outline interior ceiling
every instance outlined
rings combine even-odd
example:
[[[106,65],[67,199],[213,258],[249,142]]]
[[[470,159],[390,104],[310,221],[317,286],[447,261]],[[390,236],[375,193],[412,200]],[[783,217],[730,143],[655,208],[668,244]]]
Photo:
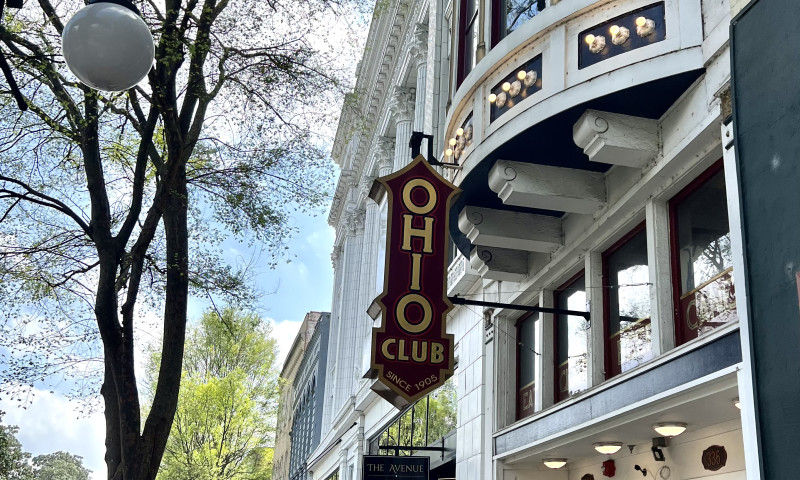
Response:
[[[574,124],[587,109],[591,109],[653,119],[660,119],[672,105],[705,71],[700,69],[664,78],[633,87],[583,103],[542,121],[522,131],[512,139],[493,151],[467,175],[460,185],[463,191],[450,210],[450,233],[459,250],[468,257],[473,245],[458,228],[458,215],[465,205],[555,216],[563,216],[563,212],[506,206],[488,186],[488,174],[498,159],[602,172],[606,172],[611,166],[607,164],[592,162],[574,142],[572,135]]]
[[[630,455],[627,445],[634,445],[636,454],[644,449],[648,450],[652,444],[652,438],[660,436],[651,427],[657,422],[682,422],[687,424],[687,434],[723,423],[741,419],[741,412],[733,405],[733,399],[738,397],[738,387],[734,384],[715,392],[664,409],[656,402],[645,407],[648,411],[635,411],[627,414],[621,423],[616,423],[611,427],[603,428],[599,425],[598,432],[584,435],[577,434],[571,439],[557,446],[539,445],[508,459],[505,464],[518,468],[529,466],[535,469],[546,469],[542,464],[542,459],[551,457],[566,458],[573,462],[583,459],[595,458],[602,461],[609,458],[594,451],[592,443],[604,441],[615,441],[623,443],[624,447],[610,458],[618,458]]]

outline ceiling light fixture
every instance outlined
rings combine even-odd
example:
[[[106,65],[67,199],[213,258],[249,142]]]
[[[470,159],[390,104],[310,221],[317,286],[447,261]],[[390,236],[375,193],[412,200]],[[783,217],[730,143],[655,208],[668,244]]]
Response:
[[[567,459],[563,458],[543,458],[543,464],[549,468],[554,469],[558,469],[563,467],[567,463]]]
[[[673,437],[677,436],[681,434],[685,431],[687,427],[687,423],[677,422],[664,422],[653,425],[654,430],[660,435],[667,437]]]
[[[733,399],[733,403],[736,408],[740,410],[741,410],[741,403],[739,398],[737,397]]]
[[[619,451],[623,445],[622,442],[598,442],[593,444],[594,448],[597,452],[602,454],[609,455],[613,454]]]

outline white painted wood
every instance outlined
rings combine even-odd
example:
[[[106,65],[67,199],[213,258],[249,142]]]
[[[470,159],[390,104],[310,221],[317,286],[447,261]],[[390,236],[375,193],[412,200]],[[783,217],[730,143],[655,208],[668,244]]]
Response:
[[[659,356],[675,347],[674,326],[674,313],[672,293],[668,205],[665,201],[650,200],[646,206],[646,224],[647,246],[649,276],[651,284],[650,289],[650,303],[653,356]]]
[[[723,155],[730,234],[733,260],[733,274],[736,291],[736,306],[739,319],[742,354],[742,369],[738,372],[739,388],[739,397],[742,407],[741,414],[743,435],[751,441],[745,442],[744,450],[745,460],[748,467],[747,480],[760,480],[760,463],[757,421],[755,414],[755,401],[752,353],[750,349],[751,341],[751,330],[749,320],[747,285],[745,270],[744,238],[742,224],[741,201],[734,143],[733,122],[726,125],[722,124]]]
[[[563,244],[560,219],[556,217],[492,209],[480,207],[466,206],[459,215],[459,228],[473,244],[486,246],[538,252],[550,252]]]
[[[478,271],[482,278],[495,280],[510,281],[515,282],[520,281],[526,277],[528,269],[527,262],[527,253],[522,251],[491,247],[477,246],[472,251],[470,257],[470,262],[473,268]]]
[[[656,120],[593,110],[587,110],[573,126],[573,138],[576,143],[592,161],[635,168],[642,168],[655,158],[658,151],[658,121]]]
[[[555,392],[554,341],[554,315],[550,313],[542,313],[536,327],[536,351],[540,353],[540,367],[536,371],[535,411],[540,411],[553,405]],[[545,308],[554,308],[553,290],[544,289],[540,292],[538,306]]]
[[[603,206],[606,198],[604,176],[599,173],[581,170],[518,162],[499,160],[489,173],[489,186],[505,204],[533,208],[589,214],[595,212]]]
[[[585,279],[586,297],[590,314],[590,324],[588,352],[589,356],[588,373],[589,388],[605,381],[605,338],[603,300],[605,291],[602,270],[602,256],[600,252],[592,251],[585,255]]]

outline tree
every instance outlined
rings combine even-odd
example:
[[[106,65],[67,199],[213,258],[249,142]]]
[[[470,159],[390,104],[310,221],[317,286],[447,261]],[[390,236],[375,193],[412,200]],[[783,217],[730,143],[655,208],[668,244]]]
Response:
[[[318,37],[331,31],[319,26],[342,6],[335,0],[272,0],[265,2],[217,0],[136,1],[156,39],[156,62],[145,83],[122,93],[96,92],[76,82],[63,63],[58,43],[66,18],[83,5],[76,0],[38,0],[13,13],[7,11],[0,30],[0,47],[9,59],[30,109],[20,114],[7,91],[0,91],[0,299],[4,319],[0,323],[0,348],[5,364],[2,393],[19,393],[59,373],[70,379],[87,369],[76,364],[95,358],[88,384],[74,383],[78,395],[96,387],[91,379],[102,377],[101,395],[106,419],[106,462],[110,479],[138,480],[156,477],[178,402],[189,291],[212,298],[222,296],[245,305],[255,299],[246,267],[226,264],[216,246],[231,234],[260,244],[278,259],[291,229],[289,212],[292,208],[316,208],[328,200],[329,171],[321,142],[312,132],[321,125],[336,124],[312,106],[324,105],[335,111],[338,97],[324,96],[340,84],[337,64],[319,56],[315,45],[342,45]],[[159,379],[147,418],[142,418],[135,368],[135,335],[144,314],[161,309],[162,346]]]
[[[17,439],[18,427],[14,426],[6,426],[0,425],[0,480],[31,480],[32,472],[28,462],[31,455],[22,450],[22,445]],[[3,412],[0,410],[0,419],[1,421]]]
[[[61,451],[45,455],[40,455],[33,458],[34,480],[89,480],[90,471],[83,466],[82,461],[82,457]]]
[[[203,316],[199,325],[188,332],[181,388],[175,420],[168,440],[158,479],[167,480],[253,480],[270,478],[272,453],[278,396],[278,373],[275,363],[277,352],[276,340],[270,337],[270,325],[254,315],[228,308],[220,312],[210,311]],[[156,377],[157,354],[151,363],[150,376]]]

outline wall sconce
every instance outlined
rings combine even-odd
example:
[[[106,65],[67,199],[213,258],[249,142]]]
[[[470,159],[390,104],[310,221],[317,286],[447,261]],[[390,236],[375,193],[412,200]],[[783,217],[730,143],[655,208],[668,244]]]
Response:
[[[553,469],[557,469],[561,468],[566,465],[568,459],[562,458],[546,458],[542,460],[544,465],[549,468]]]
[[[619,451],[622,446],[622,442],[598,442],[593,444],[594,448],[597,452],[602,454],[609,455],[613,454]]]
[[[740,410],[741,410],[741,403],[738,397],[737,397],[733,399],[733,403],[736,408]]]
[[[635,21],[637,28],[636,30],[639,37],[645,37],[651,35],[655,30],[655,24],[654,20],[639,16]]]
[[[664,422],[653,425],[654,430],[660,435],[667,437],[673,437],[677,436],[681,434],[685,431],[687,427],[687,423],[677,422]]]
[[[630,35],[630,31],[627,27],[621,26],[613,25],[610,29],[612,43],[615,45],[621,45],[625,43],[628,39]]]
[[[600,35],[596,36],[592,34],[590,34],[585,37],[585,41],[589,47],[589,52],[596,54],[601,52],[605,48],[606,44],[606,40],[604,36]]]

